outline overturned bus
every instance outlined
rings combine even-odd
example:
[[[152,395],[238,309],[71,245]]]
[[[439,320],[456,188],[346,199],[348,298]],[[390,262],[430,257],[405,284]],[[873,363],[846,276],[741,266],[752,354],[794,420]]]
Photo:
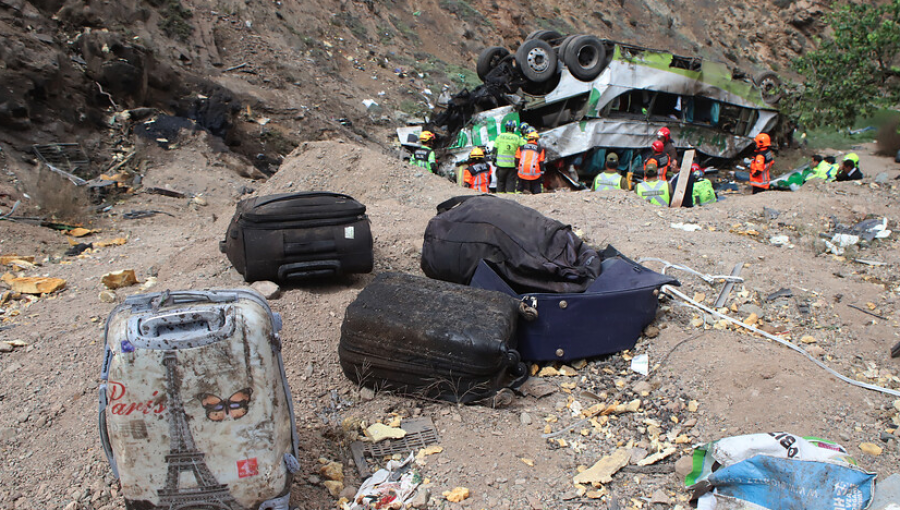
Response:
[[[549,161],[560,163],[559,168],[572,163],[580,179],[588,179],[600,171],[607,150],[618,152],[621,170],[640,169],[659,128],[668,126],[677,149],[695,148],[708,162],[720,158],[734,158],[753,144],[753,137],[762,132],[771,133],[779,120],[776,105],[780,98],[780,82],[774,73],[766,72],[753,79],[718,62],[693,58],[584,35],[565,36],[547,30],[531,33],[514,54],[501,47],[486,48],[477,61],[477,71],[484,83],[472,92],[464,91],[452,97],[443,110],[437,111],[426,128],[439,134],[442,173],[452,175],[454,165],[465,161],[473,146],[490,147],[506,121],[525,122],[538,130]],[[398,128],[401,144],[413,139],[422,127]]]

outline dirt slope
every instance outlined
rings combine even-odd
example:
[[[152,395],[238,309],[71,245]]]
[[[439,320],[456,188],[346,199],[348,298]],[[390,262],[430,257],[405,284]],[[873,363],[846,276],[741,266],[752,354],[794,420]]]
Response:
[[[553,389],[546,398],[518,397],[508,407],[456,406],[379,394],[364,395],[341,374],[336,350],[344,309],[373,276],[364,274],[333,283],[290,287],[272,305],[284,318],[284,357],[294,398],[301,444],[301,471],[294,485],[294,504],[304,509],[333,509],[335,501],[321,484],[318,458],[343,461],[348,485],[359,484],[347,447],[352,436],[340,426],[344,419],[387,420],[392,414],[432,417],[439,430],[444,453],[427,458],[422,468],[439,509],[441,491],[467,486],[473,497],[448,508],[597,508],[597,501],[578,496],[571,481],[579,466],[588,466],[620,445],[652,452],[669,442],[679,449],[664,465],[689,452],[690,446],[734,434],[779,431],[830,438],[846,446],[863,467],[884,477],[896,471],[900,455],[897,438],[884,434],[898,426],[894,398],[848,386],[782,346],[730,330],[715,329],[712,322],[673,301],[664,301],[657,321],[658,337],[641,339],[631,354],[648,353],[652,372],[645,378],[633,373],[623,354],[590,361],[575,377],[539,377]],[[251,188],[257,193],[323,189],[353,194],[368,206],[376,245],[376,271],[395,270],[420,274],[418,258],[425,226],[438,202],[463,191],[438,177],[422,174],[379,152],[345,140],[301,144],[269,183],[251,181],[224,170],[204,140],[192,138],[147,169],[144,183],[201,195],[209,205],[145,193],[118,202],[93,225],[92,241],[126,237],[129,242],[73,257],[63,256],[70,243],[58,232],[28,224],[3,222],[1,254],[36,255],[40,266],[23,274],[63,277],[69,284],[61,293],[36,299],[13,300],[2,305],[0,340],[22,340],[28,345],[0,355],[0,463],[0,509],[122,509],[123,503],[98,445],[96,391],[102,352],[103,321],[115,304],[99,302],[100,276],[112,270],[133,268],[143,283],[157,279],[152,290],[236,287],[244,284],[217,247],[237,200]],[[818,253],[817,235],[829,228],[829,216],[849,225],[868,216],[887,217],[896,231],[898,192],[893,180],[874,185],[871,176],[862,182],[808,186],[799,192],[728,196],[722,203],[700,209],[669,210],[652,207],[627,194],[581,192],[509,197],[577,227],[595,245],[610,243],[633,257],[654,256],[713,274],[726,274],[743,261],[745,284],[736,286],[729,301],[739,319],[756,312],[767,326],[788,331],[795,344],[806,335],[817,340],[808,346],[837,371],[865,381],[900,388],[900,364],[887,353],[898,339],[897,235],[842,258]],[[677,475],[621,473],[594,496],[608,492],[598,505],[634,508],[634,500],[662,490],[672,506],[687,505]],[[546,426],[554,433],[578,421],[577,408],[593,406],[597,399],[608,404],[640,399],[639,410],[564,433],[565,448],[541,438]],[[890,179],[900,175],[896,165],[864,148],[860,151],[867,176],[886,170]],[[687,294],[704,293],[709,304],[719,290],[678,272]],[[164,212],[151,218],[126,220],[123,213],[145,209]],[[782,288],[791,288],[795,298],[765,302],[763,297]],[[876,458],[859,451],[861,442],[874,442],[885,450]],[[687,232],[669,227],[681,221],[702,225],[701,231]],[[775,247],[767,239],[780,233],[789,236],[791,246]],[[886,263],[875,268],[852,262],[854,256]],[[136,286],[117,291],[117,300],[142,291]],[[849,307],[850,303],[887,318],[882,320]],[[765,216],[763,206],[779,211],[777,219]],[[798,303],[809,305],[809,314],[799,312]]]

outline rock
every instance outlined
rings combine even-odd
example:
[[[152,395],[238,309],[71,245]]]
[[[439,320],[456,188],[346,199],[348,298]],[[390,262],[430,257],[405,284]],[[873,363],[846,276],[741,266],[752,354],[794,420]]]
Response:
[[[193,204],[199,206],[206,206],[208,205],[208,201],[204,198],[200,196],[196,196],[191,199],[191,204]]]
[[[889,181],[889,177],[887,172],[881,172],[876,175],[876,176],[874,180],[875,183],[882,184],[886,183]]]
[[[423,487],[419,487],[410,502],[411,508],[422,509],[427,508],[430,497],[430,493],[428,489]]]
[[[251,288],[263,295],[267,299],[276,299],[280,297],[281,291],[280,287],[276,283],[269,281],[258,281],[251,284]]]
[[[101,281],[108,289],[112,290],[136,284],[138,281],[133,269],[126,269],[105,274],[102,276]]]
[[[763,212],[766,219],[772,220],[776,219],[780,216],[780,212],[778,210],[771,208],[767,207],[763,207]]]
[[[821,347],[817,345],[811,345],[806,348],[807,352],[811,355],[816,357],[820,357],[826,355],[826,351]]]
[[[319,469],[319,474],[323,476],[329,480],[343,482],[344,478],[343,469],[343,465],[339,462],[330,462]]]
[[[349,500],[352,500],[356,494],[358,490],[358,488],[354,486],[347,486],[339,493],[339,498],[345,498]]]
[[[647,338],[656,338],[659,334],[660,331],[658,327],[651,325],[646,327],[644,331],[644,336]]]
[[[331,480],[327,480],[322,483],[326,488],[332,497],[337,498],[344,488],[343,482]]]
[[[315,475],[311,475],[307,478],[307,482],[312,485],[317,485],[321,483],[321,478]]]
[[[116,293],[110,290],[104,290],[99,293],[98,298],[100,302],[105,303],[112,303],[116,302],[117,298]]]
[[[374,400],[375,396],[375,392],[372,388],[364,387],[360,391],[360,398],[365,401],[369,401]]]
[[[12,352],[14,349],[13,345],[9,343],[5,342],[0,342],[0,353],[5,353]]]
[[[631,453],[630,464],[636,464],[641,461],[648,456],[648,450],[641,448],[632,448]]]
[[[651,496],[650,501],[651,505],[654,504],[669,504],[670,499],[666,493],[662,489],[657,489]]]
[[[685,455],[676,461],[675,466],[675,471],[682,479],[688,475],[693,469],[693,459],[692,455]]]
[[[463,487],[456,487],[449,491],[442,492],[442,494],[449,502],[456,503],[460,502],[470,497],[470,489]]]
[[[644,381],[638,381],[632,388],[634,392],[642,396],[646,396],[652,390],[652,386],[648,382]]]
[[[765,314],[764,310],[759,306],[751,303],[747,303],[740,306],[738,311],[748,316],[754,314],[760,319],[764,318]]]
[[[156,265],[151,265],[147,270],[147,274],[152,277],[158,277],[159,273],[159,267]]]
[[[529,425],[533,423],[533,419],[532,418],[528,413],[524,412],[520,414],[520,423],[523,425]]]
[[[860,450],[869,455],[874,456],[880,456],[884,449],[875,444],[866,442],[859,445]]]
[[[10,427],[2,427],[0,430],[0,441],[5,441],[14,439],[16,436],[16,432],[14,428]]]

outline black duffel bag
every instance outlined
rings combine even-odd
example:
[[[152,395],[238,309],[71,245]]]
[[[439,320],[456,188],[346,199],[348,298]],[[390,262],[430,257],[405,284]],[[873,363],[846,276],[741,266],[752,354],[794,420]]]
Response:
[[[542,291],[547,292],[583,292],[601,272],[601,260],[597,253],[572,232],[571,226],[546,217],[534,210],[514,201],[489,195],[455,197],[438,205],[438,215],[431,219],[426,229],[421,262],[422,271],[431,278],[468,285],[480,261],[485,259],[518,292]]]

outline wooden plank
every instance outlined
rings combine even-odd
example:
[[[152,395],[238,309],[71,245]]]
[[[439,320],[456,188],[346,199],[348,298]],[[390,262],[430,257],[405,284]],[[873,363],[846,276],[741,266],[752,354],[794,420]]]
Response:
[[[690,149],[684,153],[681,167],[678,179],[678,183],[673,195],[670,205],[670,207],[681,207],[687,186],[690,174],[690,170],[695,153],[695,149]]]

